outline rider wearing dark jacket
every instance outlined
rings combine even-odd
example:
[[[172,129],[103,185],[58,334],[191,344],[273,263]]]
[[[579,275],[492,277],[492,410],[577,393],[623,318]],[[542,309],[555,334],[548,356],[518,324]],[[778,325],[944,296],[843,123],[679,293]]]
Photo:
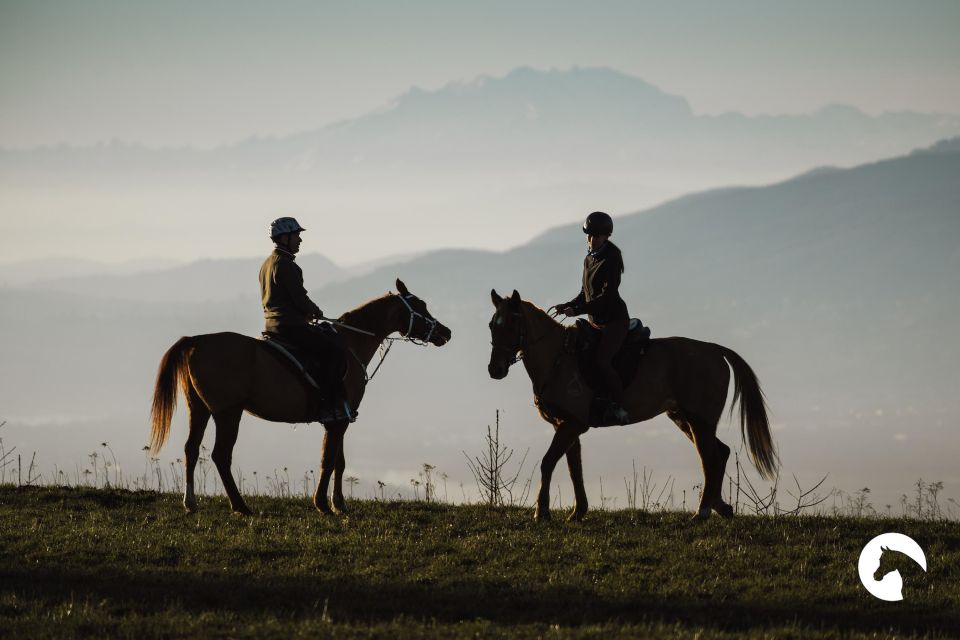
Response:
[[[311,320],[324,317],[322,311],[309,297],[304,286],[302,270],[294,261],[301,243],[300,232],[306,231],[293,217],[283,217],[271,222],[271,238],[275,244],[274,250],[262,264],[259,276],[261,297],[265,320],[265,331],[292,343],[307,352],[320,366],[317,382],[327,390],[325,399],[328,405],[324,419],[352,418],[345,405],[346,396],[343,379],[347,364],[347,350],[338,334],[311,324]],[[318,374],[314,367],[309,367],[313,374]]]
[[[295,262],[295,255],[278,245],[264,262],[260,270],[260,287],[267,332],[273,331],[284,325],[303,326],[307,325],[310,319],[322,317],[322,311],[309,297],[303,283],[302,269]]]
[[[604,212],[593,212],[587,218],[583,226],[583,232],[587,234],[589,251],[584,260],[583,274],[581,291],[573,300],[555,306],[559,312],[570,317],[587,313],[592,325],[601,330],[600,343],[597,350],[595,363],[605,383],[612,402],[608,412],[614,421],[623,422],[628,418],[623,408],[623,387],[619,376],[613,367],[612,360],[622,345],[628,331],[629,315],[625,301],[621,298],[618,290],[624,268],[621,250],[608,239],[613,230],[612,218]]]

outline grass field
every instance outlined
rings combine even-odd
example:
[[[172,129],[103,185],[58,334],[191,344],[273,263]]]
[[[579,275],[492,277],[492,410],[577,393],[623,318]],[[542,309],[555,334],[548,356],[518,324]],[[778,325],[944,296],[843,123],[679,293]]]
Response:
[[[0,637],[46,638],[80,636],[143,637],[543,637],[548,638],[669,637],[955,637],[960,635],[960,526],[956,522],[820,517],[744,517],[689,526],[686,514],[594,510],[583,523],[534,523],[529,509],[441,505],[413,502],[351,501],[352,513],[344,518],[321,517],[305,499],[251,498],[250,505],[259,515],[246,518],[231,515],[224,498],[202,498],[200,514],[186,515],[174,494],[86,489],[0,487]],[[905,600],[894,604],[872,598],[859,582],[856,566],[861,547],[873,536],[894,530],[913,537],[926,551],[929,572],[903,570]]]

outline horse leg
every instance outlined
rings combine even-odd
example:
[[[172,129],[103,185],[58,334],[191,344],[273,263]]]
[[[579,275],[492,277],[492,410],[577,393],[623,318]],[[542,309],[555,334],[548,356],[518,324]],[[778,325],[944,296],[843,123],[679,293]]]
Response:
[[[588,509],[588,503],[583,480],[581,453],[581,446],[579,438],[577,436],[566,452],[567,465],[574,488],[575,502],[574,508],[567,518],[568,521],[580,521],[584,516]]]
[[[344,434],[341,438],[341,443],[337,455],[335,464],[333,494],[332,499],[334,512],[338,515],[344,515],[348,512],[343,493],[343,477],[345,469],[345,442],[345,431],[349,423],[344,424]]]
[[[722,484],[725,473],[726,466],[730,453],[730,448],[717,438],[715,438],[717,451],[717,472],[721,489],[716,498],[713,504],[713,509],[721,516],[727,518],[732,518],[734,514],[733,507],[722,499]]]
[[[197,503],[194,491],[194,482],[195,470],[200,451],[200,447],[211,413],[191,384],[188,391],[187,400],[189,411],[189,434],[185,446],[185,462],[186,476],[183,506],[188,513],[194,512],[197,508]]]
[[[336,463],[343,440],[343,436],[346,428],[345,423],[332,423],[326,427],[324,436],[320,472],[320,476],[314,497],[314,504],[317,510],[326,514],[333,514],[327,497],[330,479]]]
[[[552,474],[560,457],[564,455],[576,439],[587,429],[564,421],[556,430],[551,444],[541,462],[541,483],[539,488],[536,508],[534,518],[538,520],[550,520],[549,499],[549,491]]]
[[[213,414],[216,427],[216,438],[214,447],[211,457],[218,470],[223,485],[235,513],[243,515],[252,515],[252,511],[248,507],[241,496],[233,478],[231,469],[233,450],[238,434],[240,419],[242,415],[242,408],[235,408]]]
[[[722,487],[730,452],[730,448],[716,437],[716,432],[722,410],[722,405],[709,413],[715,417],[708,419],[696,417],[692,421],[703,429],[704,439],[711,438],[711,433],[714,444],[714,463],[709,474],[705,473],[705,490],[707,484],[711,484],[715,481],[716,486],[711,504],[712,509],[725,518],[731,518],[734,514],[733,507],[722,499]],[[687,423],[688,436],[696,445],[693,428]]]
[[[692,430],[690,425],[685,418],[679,411],[672,410],[667,412],[667,415],[690,440],[690,442],[695,444]]]
[[[722,502],[721,496],[723,473],[725,462],[715,434],[715,425],[712,429],[702,420],[694,420],[691,425],[694,443],[700,456],[704,478],[704,484],[701,494],[701,498],[697,513],[693,519],[699,521],[705,520],[710,516],[711,511],[718,502]]]
[[[704,477],[704,485],[701,495],[701,502],[695,520],[704,520],[710,516],[712,502],[706,502],[708,480],[714,476],[714,466],[708,463],[714,460],[714,451],[705,446],[701,447],[701,443],[707,437],[697,433],[699,429],[684,414],[677,410],[672,410],[667,412],[668,417],[673,421],[695,446],[700,456]],[[715,436],[711,434],[712,439],[716,440]]]

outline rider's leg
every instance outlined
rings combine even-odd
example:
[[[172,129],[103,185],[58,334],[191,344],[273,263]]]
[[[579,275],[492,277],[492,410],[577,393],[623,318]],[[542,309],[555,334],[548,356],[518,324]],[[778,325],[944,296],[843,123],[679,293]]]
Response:
[[[332,407],[336,410],[348,411],[349,407],[346,402],[347,398],[344,377],[347,370],[349,353],[341,337],[337,334],[322,330],[316,330],[315,335],[314,347],[322,359],[325,365],[325,385],[329,392]],[[350,410],[351,415],[356,413]]]
[[[333,380],[330,374],[330,366],[331,352],[328,346],[325,333],[310,325],[281,325],[275,330],[282,339],[289,341],[304,351],[309,356],[309,362],[304,363],[307,371],[321,389],[321,394],[324,406],[319,418],[322,422],[325,414],[332,419],[338,411],[343,416],[343,403],[342,380]]]
[[[623,387],[619,376],[613,366],[613,359],[625,340],[628,331],[629,319],[611,321],[603,328],[595,359],[596,366],[603,380],[613,405],[612,409],[614,413],[619,413],[618,418],[625,418],[624,412],[622,408],[623,402]]]

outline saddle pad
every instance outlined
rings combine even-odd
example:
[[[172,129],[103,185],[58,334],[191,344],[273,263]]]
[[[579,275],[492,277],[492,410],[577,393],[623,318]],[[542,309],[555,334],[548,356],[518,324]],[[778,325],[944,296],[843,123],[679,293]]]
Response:
[[[318,390],[322,390],[317,383],[297,357],[292,352],[292,348],[279,342],[276,338],[270,337],[263,335],[258,339],[284,356],[287,361],[291,363],[298,372],[303,375],[309,384]]]

